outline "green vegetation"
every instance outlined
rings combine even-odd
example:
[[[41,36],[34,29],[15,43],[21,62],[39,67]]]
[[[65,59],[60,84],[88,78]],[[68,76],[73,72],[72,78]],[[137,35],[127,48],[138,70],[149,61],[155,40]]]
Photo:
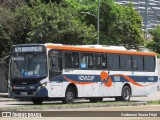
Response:
[[[98,0],[45,0],[4,0],[0,2],[0,46],[1,50],[0,54],[0,58],[6,56],[9,52],[10,47],[14,44],[35,43],[44,43],[49,42],[67,44],[96,44],[97,34],[97,6]],[[125,44],[136,46],[143,45],[144,41],[141,34],[140,30],[141,24],[141,18],[138,13],[138,12],[133,9],[131,3],[127,6],[123,6],[116,3],[112,0],[101,0],[100,7],[100,44],[112,45]]]
[[[99,106],[103,107],[116,106],[128,106],[137,105],[137,103],[133,102],[125,102],[109,101],[102,101],[104,102],[93,103],[89,103],[91,102],[87,103],[83,102],[79,103],[68,104],[56,103],[45,103],[41,105],[36,105],[32,104],[34,105],[22,106],[6,107],[2,107],[2,109],[6,109],[4,108],[11,110],[29,110],[33,109],[31,110],[38,109],[36,110],[45,109],[62,109],[60,108],[64,109],[67,108],[65,109],[72,108],[88,108],[89,106],[94,107],[101,107]]]
[[[156,100],[158,101],[148,101],[147,104],[160,104],[160,100]]]
[[[160,53],[160,26],[157,26],[156,28],[150,31],[150,33],[153,37],[153,41],[150,41],[147,45],[147,47],[158,53]],[[157,56],[160,57],[160,55]]]

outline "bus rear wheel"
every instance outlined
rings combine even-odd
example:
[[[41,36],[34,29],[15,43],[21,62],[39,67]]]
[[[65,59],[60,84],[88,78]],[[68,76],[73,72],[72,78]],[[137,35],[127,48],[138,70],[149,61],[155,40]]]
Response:
[[[122,92],[120,97],[115,97],[115,100],[118,101],[129,101],[131,96],[131,91],[130,87],[126,85],[126,86],[123,87]]]
[[[62,103],[65,104],[69,104],[73,103],[75,98],[75,94],[73,88],[72,87],[68,87],[65,94],[65,98],[62,99]]]
[[[32,102],[37,105],[42,104],[43,100],[44,99],[38,98],[34,98],[33,97]]]

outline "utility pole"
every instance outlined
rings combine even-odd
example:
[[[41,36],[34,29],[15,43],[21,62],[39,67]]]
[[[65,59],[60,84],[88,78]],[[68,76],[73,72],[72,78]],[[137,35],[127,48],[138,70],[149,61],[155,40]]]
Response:
[[[144,37],[147,41],[148,35],[148,0],[145,0],[145,16],[144,21],[145,29],[144,33]]]
[[[98,0],[98,12],[97,16],[98,14],[97,19],[97,43],[99,46],[99,23],[100,11],[100,0]]]

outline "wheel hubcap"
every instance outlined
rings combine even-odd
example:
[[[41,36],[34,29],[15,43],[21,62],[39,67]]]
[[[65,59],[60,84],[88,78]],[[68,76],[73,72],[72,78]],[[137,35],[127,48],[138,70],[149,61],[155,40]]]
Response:
[[[125,90],[123,95],[126,100],[129,99],[130,95],[128,90]]]
[[[67,95],[67,100],[71,101],[72,99],[73,101],[73,93],[69,91]]]

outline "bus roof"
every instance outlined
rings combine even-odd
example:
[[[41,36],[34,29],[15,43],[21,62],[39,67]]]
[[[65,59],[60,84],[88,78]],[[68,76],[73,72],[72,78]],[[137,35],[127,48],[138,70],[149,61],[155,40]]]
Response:
[[[94,52],[114,53],[127,54],[141,55],[154,56],[157,54],[154,52],[143,52],[132,50],[128,50],[126,49],[122,46],[112,46],[96,45],[66,45],[60,44],[46,43],[45,46],[46,48],[53,49],[66,50],[79,51]]]

